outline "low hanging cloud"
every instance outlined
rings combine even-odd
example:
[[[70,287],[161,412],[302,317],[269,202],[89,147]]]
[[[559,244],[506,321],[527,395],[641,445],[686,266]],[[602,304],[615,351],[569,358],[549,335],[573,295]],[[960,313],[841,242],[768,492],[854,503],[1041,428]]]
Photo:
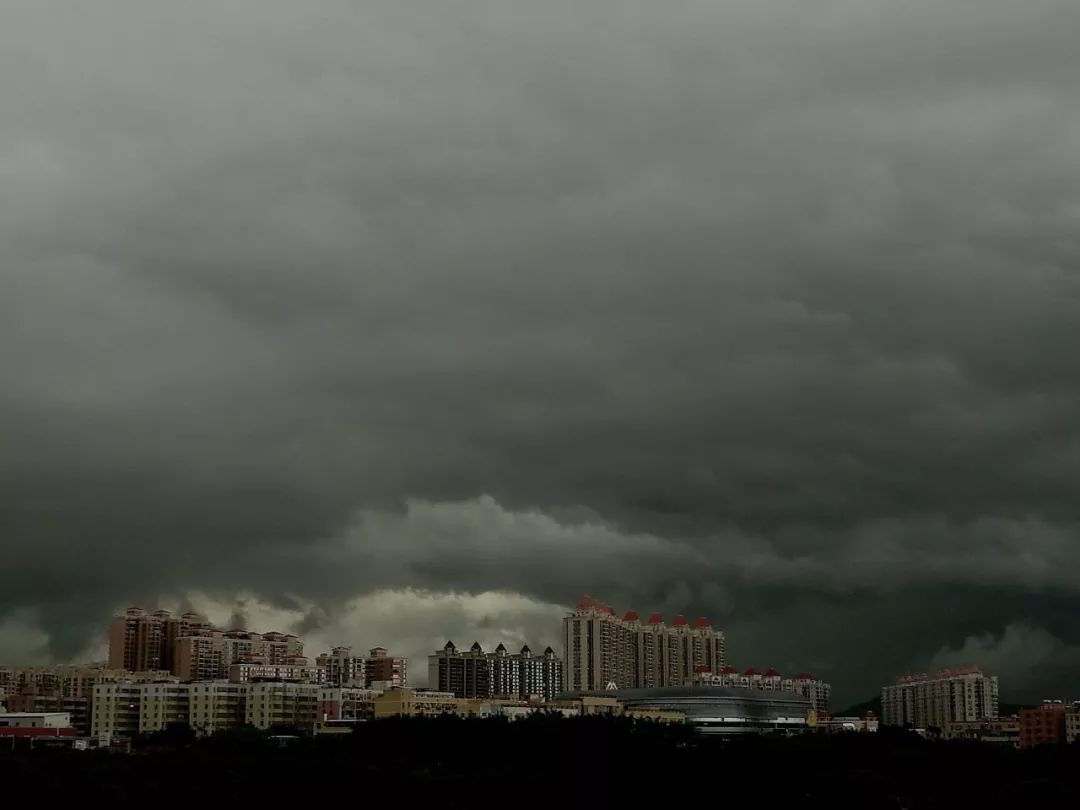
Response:
[[[1077,699],[1078,691],[1076,684],[1068,681],[1080,666],[1080,645],[1066,643],[1046,630],[1021,623],[1009,624],[998,636],[990,633],[968,637],[958,648],[943,648],[933,657],[931,664],[933,668],[961,666],[978,661],[988,673],[998,675],[1000,682],[1013,689],[1013,696],[1035,702],[1044,699],[1060,699],[1068,701]],[[1015,689],[1017,684],[1024,685],[1020,690]]]

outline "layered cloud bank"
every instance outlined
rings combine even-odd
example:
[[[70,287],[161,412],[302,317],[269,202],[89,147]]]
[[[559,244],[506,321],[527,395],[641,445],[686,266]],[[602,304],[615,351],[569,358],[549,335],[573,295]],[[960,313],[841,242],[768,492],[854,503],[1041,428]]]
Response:
[[[458,3],[444,9],[410,2],[190,2],[166,8],[119,0],[57,10],[12,0],[0,28],[0,369],[0,659],[64,660],[90,654],[110,613],[130,601],[209,604],[291,622],[319,641],[395,645],[414,654],[443,641],[550,639],[562,610],[583,590],[625,607],[709,615],[728,632],[735,663],[821,670],[844,696],[863,697],[896,672],[964,655],[993,661],[1022,693],[1064,689],[1076,680],[1080,470],[1080,209],[1078,5],[1064,0],[741,2]],[[1036,673],[1007,664],[1005,651],[1037,647],[1058,662]]]

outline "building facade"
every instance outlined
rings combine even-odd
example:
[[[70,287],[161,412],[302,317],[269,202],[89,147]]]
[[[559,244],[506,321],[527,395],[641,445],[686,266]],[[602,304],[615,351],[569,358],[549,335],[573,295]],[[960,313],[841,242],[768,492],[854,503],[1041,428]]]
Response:
[[[325,687],[320,689],[317,713],[319,721],[323,723],[331,721],[363,721],[373,719],[374,713],[375,699],[380,693],[375,690],[353,687]]]
[[[683,685],[702,667],[711,672],[721,672],[725,664],[725,638],[722,632],[714,629],[704,616],[692,625],[680,614],[668,626],[660,614],[654,613],[643,623],[636,612],[628,611],[620,618],[611,607],[590,597],[583,597],[563,621],[564,688],[568,690],[589,690],[613,688],[654,688]]]
[[[190,725],[190,685],[178,683],[162,683],[160,684],[143,684],[139,686],[139,734],[145,734],[163,730],[173,724],[183,724]]]
[[[130,682],[96,684],[92,689],[91,710],[91,736],[108,740],[118,736],[129,737],[139,734],[143,684]]]
[[[387,690],[374,698],[374,718],[379,719],[397,716],[415,717],[420,716],[435,716],[458,713],[460,701],[452,692],[404,688]]]
[[[315,660],[316,665],[324,670],[324,684],[335,687],[364,687],[364,669],[365,657],[353,654],[352,648],[347,646],[333,647],[330,652],[319,655]]]
[[[286,666],[304,667],[309,664],[303,653],[303,642],[294,635],[273,632],[262,634],[239,630],[222,631],[213,629],[208,635],[186,636],[177,639],[174,672],[183,681],[228,679],[231,665],[238,663],[260,664],[266,666]]]
[[[37,689],[33,687],[28,687],[18,692],[0,698],[0,702],[8,712],[39,714],[65,713],[71,717],[71,725],[81,735],[88,736],[90,730],[89,697],[61,695],[58,689],[53,688]]]
[[[321,686],[314,684],[275,682],[256,682],[246,684],[245,722],[259,729],[267,729],[275,726],[296,728],[308,731],[313,730],[318,719],[318,708]]]
[[[1071,706],[1066,707],[1065,716],[1065,725],[1066,743],[1071,744],[1076,743],[1080,738],[1080,701],[1074,701]]]
[[[590,699],[608,702],[607,711],[631,715],[636,709],[657,712],[678,713],[699,732],[712,735],[738,735],[767,733],[790,734],[799,733],[812,729],[816,720],[815,712],[803,696],[792,693],[696,684],[652,689],[608,690],[593,692],[571,691],[558,696],[557,703]],[[591,713],[583,702],[582,714]]]
[[[893,684],[882,688],[882,721],[883,725],[944,729],[949,723],[998,720],[998,681],[996,676],[985,676],[977,666],[963,668],[942,670],[932,675],[923,674],[902,676]]]
[[[961,739],[1003,745],[1015,748],[1020,748],[1020,722],[1018,716],[1013,716],[992,720],[968,721],[953,721],[946,724],[943,731],[944,739]]]
[[[201,736],[208,735],[220,731],[238,727],[244,724],[247,701],[247,686],[225,681],[207,681],[188,684],[190,713],[188,722],[196,733]]]
[[[364,687],[384,689],[403,688],[407,685],[407,658],[398,656],[391,656],[386,648],[380,647],[370,649],[364,663]]]
[[[324,681],[328,686],[359,688],[400,688],[407,685],[407,658],[390,655],[385,647],[373,647],[366,656],[354,655],[351,647],[340,646],[334,648],[328,653],[323,653],[316,658],[316,665],[325,671]]]
[[[434,689],[453,694],[459,698],[475,699],[502,698],[551,700],[561,689],[563,663],[549,646],[542,655],[534,655],[526,644],[519,653],[510,654],[502,643],[492,653],[485,653],[479,643],[474,643],[468,651],[459,651],[449,640],[444,648],[429,657],[429,685]]]
[[[187,636],[209,634],[214,629],[205,618],[196,613],[188,612],[176,617],[168,610],[149,612],[137,607],[131,607],[122,615],[113,618],[109,630],[109,668],[137,672],[151,670],[175,671],[175,651],[177,639]]]
[[[101,683],[138,682],[150,682],[174,679],[170,672],[163,670],[152,670],[137,672],[110,668],[103,665],[53,666],[44,667],[0,668],[0,694],[19,694],[30,690],[44,692],[51,690],[62,697],[79,697],[90,698],[94,686]]]
[[[325,676],[325,670],[321,667],[302,664],[268,664],[260,662],[245,661],[231,664],[228,671],[228,680],[234,683],[242,683],[271,680],[304,683],[323,683]]]
[[[733,667],[726,665],[720,673],[713,673],[702,668],[684,683],[759,690],[793,692],[806,698],[817,713],[829,711],[831,699],[831,685],[807,672],[801,672],[794,676],[783,676],[776,670],[771,668],[762,672],[752,666],[741,674]]]
[[[258,633],[240,629],[222,630],[209,623],[206,618],[191,612],[176,616],[166,610],[150,612],[132,606],[124,614],[113,619],[109,629],[109,668],[129,672],[166,671],[186,681],[225,679],[232,663],[246,661],[268,665],[307,665],[303,658],[303,643],[294,635],[274,632]]]
[[[1066,707],[1062,700],[1045,700],[1040,706],[1021,710],[1019,714],[1019,747],[1024,749],[1050,744],[1064,744],[1067,739],[1067,722]]]
[[[62,738],[73,739],[78,733],[71,720],[70,715],[65,712],[8,712],[0,711],[0,738],[4,738],[3,749],[7,750],[8,739],[10,739],[12,751],[20,740],[27,740],[32,748],[34,739],[49,738],[53,739]],[[5,785],[9,793],[14,787],[14,783],[9,783]]]

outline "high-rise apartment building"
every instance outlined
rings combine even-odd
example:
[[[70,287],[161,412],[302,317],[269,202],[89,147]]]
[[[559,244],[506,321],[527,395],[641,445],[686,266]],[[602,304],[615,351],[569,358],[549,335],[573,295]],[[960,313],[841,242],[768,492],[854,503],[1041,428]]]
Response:
[[[232,664],[244,661],[269,665],[306,665],[303,655],[303,644],[295,635],[272,632],[259,634],[240,629],[224,631],[212,625],[202,616],[189,612],[177,617],[166,610],[148,612],[136,606],[112,620],[109,633],[109,664],[111,668],[134,672],[166,670],[184,680],[225,679]]]
[[[357,688],[379,688],[383,689],[404,687],[407,682],[407,658],[390,655],[385,647],[377,647],[370,649],[367,656],[354,655],[350,646],[334,647],[329,653],[323,653],[316,658],[316,666],[325,670],[324,680],[327,685]]]
[[[593,690],[610,688],[649,688],[684,684],[702,666],[712,672],[721,672],[725,662],[725,639],[723,633],[713,628],[707,618],[701,617],[692,625],[681,615],[675,617],[671,625],[667,625],[660,614],[654,613],[643,623],[636,612],[630,610],[620,618],[610,606],[586,596],[578,602],[575,609],[563,619],[564,685],[567,690]]]
[[[328,653],[323,653],[316,657],[315,662],[317,666],[324,670],[324,682],[328,685],[338,687],[364,687],[364,669],[365,657],[353,654],[352,648],[347,646],[336,646]]]
[[[459,651],[451,641],[444,648],[429,657],[429,687],[453,694],[459,698],[507,698],[551,700],[561,689],[563,663],[549,646],[542,655],[534,655],[526,644],[518,654],[510,654],[501,643],[493,653],[485,653],[477,642],[468,651]]]
[[[262,634],[237,629],[224,631],[214,629],[207,635],[181,637],[177,639],[174,672],[183,681],[228,679],[231,665],[238,663],[255,663],[270,666],[307,666],[308,662],[303,655],[303,643],[294,635],[274,632]]]
[[[934,727],[943,729],[950,723],[998,719],[998,681],[996,676],[985,676],[977,666],[943,670],[931,675],[924,674],[901,676],[894,684],[882,687],[882,723],[889,726]]]
[[[364,687],[371,688],[389,689],[394,688],[404,688],[407,683],[407,659],[403,657],[391,656],[386,648],[380,647],[370,649],[364,665]]]
[[[148,612],[138,607],[130,607],[124,614],[113,619],[109,631],[109,668],[132,671],[161,670],[174,671],[176,642],[179,637],[208,634],[214,629],[203,616],[189,612],[176,617],[168,610]]]

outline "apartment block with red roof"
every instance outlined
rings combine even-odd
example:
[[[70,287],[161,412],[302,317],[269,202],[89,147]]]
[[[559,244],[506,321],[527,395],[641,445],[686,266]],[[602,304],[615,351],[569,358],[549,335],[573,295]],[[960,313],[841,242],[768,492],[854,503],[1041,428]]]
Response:
[[[681,685],[702,665],[716,672],[724,667],[725,639],[723,632],[713,628],[707,617],[701,617],[692,624],[680,614],[668,625],[659,613],[652,613],[644,623],[635,611],[628,611],[620,617],[613,608],[598,600],[585,595],[563,620],[564,686],[567,690],[646,688]]]

